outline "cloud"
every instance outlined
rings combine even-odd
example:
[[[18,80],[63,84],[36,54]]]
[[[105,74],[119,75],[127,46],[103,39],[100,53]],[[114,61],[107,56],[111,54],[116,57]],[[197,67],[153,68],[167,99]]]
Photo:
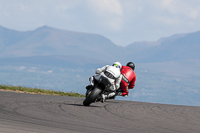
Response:
[[[199,15],[200,9],[200,1],[196,0],[191,1],[175,0],[162,0],[158,2],[157,2],[159,7],[161,8],[158,8],[162,11],[164,10],[168,12],[169,13],[173,16],[174,15],[179,15],[193,19],[196,19],[200,17]]]
[[[88,5],[94,14],[97,18],[100,24],[101,24],[107,28],[115,30],[119,30],[121,29],[123,24],[123,20],[122,15],[123,17],[123,11],[120,2],[117,0],[88,0]]]
[[[71,19],[71,15],[66,13],[69,9],[76,8],[76,5],[81,3],[79,3],[68,0],[56,0],[58,1],[52,0],[44,0],[40,1],[36,0],[23,0],[15,1],[11,0],[3,1],[5,0],[0,0],[1,3],[0,8],[0,17],[1,17],[0,21],[0,25],[4,25],[8,27],[10,27],[14,29],[23,29],[21,30],[33,29],[43,25],[55,25],[62,21],[65,21]]]
[[[123,14],[121,5],[119,1],[117,0],[88,0],[88,2],[95,12],[100,15],[109,15],[107,14],[111,15],[109,14],[115,15],[119,15],[119,16]]]
[[[161,24],[172,25],[176,25],[181,23],[181,21],[179,19],[175,18],[167,17],[161,16],[155,20],[158,20],[156,21],[163,23]]]

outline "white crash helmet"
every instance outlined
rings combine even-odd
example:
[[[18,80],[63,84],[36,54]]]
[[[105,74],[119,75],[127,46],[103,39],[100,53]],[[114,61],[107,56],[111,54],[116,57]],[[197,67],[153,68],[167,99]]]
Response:
[[[114,62],[112,66],[116,66],[116,67],[121,69],[122,66],[120,62]]]

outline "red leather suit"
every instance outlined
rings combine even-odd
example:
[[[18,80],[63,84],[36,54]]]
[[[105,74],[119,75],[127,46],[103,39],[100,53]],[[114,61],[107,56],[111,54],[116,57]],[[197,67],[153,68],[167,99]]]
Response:
[[[134,71],[130,67],[126,66],[122,66],[121,73],[125,78],[126,79],[125,81],[122,77],[121,84],[122,96],[128,95],[129,93],[129,89],[130,89],[134,88],[136,79],[136,75]]]

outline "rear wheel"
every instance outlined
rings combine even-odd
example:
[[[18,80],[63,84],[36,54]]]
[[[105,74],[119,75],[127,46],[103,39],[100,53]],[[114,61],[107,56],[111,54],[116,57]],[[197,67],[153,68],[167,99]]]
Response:
[[[84,99],[83,103],[84,106],[88,106],[93,102],[94,102],[97,97],[101,92],[102,90],[100,88],[96,87],[94,89],[89,92],[88,93],[85,100]]]

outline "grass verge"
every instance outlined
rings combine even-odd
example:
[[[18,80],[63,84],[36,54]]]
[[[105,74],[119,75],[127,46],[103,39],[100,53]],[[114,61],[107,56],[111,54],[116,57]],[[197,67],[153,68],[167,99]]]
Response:
[[[9,91],[11,91],[20,93],[24,93],[39,94],[53,95],[66,96],[81,97],[86,97],[83,95],[78,93],[68,92],[57,91],[49,90],[42,89],[36,88],[31,88],[27,87],[17,86],[0,85],[0,90]]]

